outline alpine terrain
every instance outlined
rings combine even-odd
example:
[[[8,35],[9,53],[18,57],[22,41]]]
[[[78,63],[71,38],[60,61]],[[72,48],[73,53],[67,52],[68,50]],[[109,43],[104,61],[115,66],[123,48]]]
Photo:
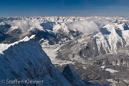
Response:
[[[43,80],[43,83],[38,84],[32,83],[38,86],[129,86],[129,74],[128,76],[129,68],[129,25],[129,18],[119,17],[100,17],[96,16],[86,17],[76,17],[74,16],[68,17],[52,16],[50,17],[1,17],[0,20],[0,80],[15,80],[13,79],[24,80],[28,79],[31,80]],[[22,81],[20,85],[26,85]],[[27,83],[26,86],[33,86]],[[1,84],[2,86],[7,84]],[[15,83],[16,86],[19,85]]]

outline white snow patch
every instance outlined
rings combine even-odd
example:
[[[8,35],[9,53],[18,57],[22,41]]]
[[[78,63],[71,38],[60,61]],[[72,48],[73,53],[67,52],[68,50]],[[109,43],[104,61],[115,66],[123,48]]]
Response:
[[[102,69],[106,68],[104,67],[106,66],[101,66]]]
[[[85,67],[83,67],[83,69],[88,69]]]
[[[111,72],[109,73],[114,73],[119,71],[117,70],[115,70],[110,68],[106,68],[105,70]]]

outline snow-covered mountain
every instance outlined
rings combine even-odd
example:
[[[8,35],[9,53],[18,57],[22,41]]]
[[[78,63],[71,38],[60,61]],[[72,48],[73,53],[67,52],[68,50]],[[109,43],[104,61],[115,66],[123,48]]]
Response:
[[[27,39],[32,37],[35,41],[39,42],[45,52],[50,58],[53,64],[61,70],[63,70],[63,67],[67,64],[71,64],[73,68],[77,71],[77,73],[84,81],[87,80],[94,83],[109,84],[115,86],[115,85],[120,86],[126,86],[127,83],[128,85],[128,77],[125,77],[127,76],[129,61],[128,55],[129,51],[128,52],[129,46],[129,20],[128,18],[118,17],[100,17],[96,16],[86,17],[63,17],[54,16],[50,17],[4,17],[0,18],[0,46],[5,46],[7,45],[12,46],[17,42],[18,42],[27,36],[29,38],[25,38]],[[9,47],[5,47],[1,49],[3,54],[3,50],[7,49]],[[117,70],[117,72],[112,73],[113,70]],[[122,74],[123,72],[125,76],[118,76]]]
[[[72,68],[68,65],[65,67],[63,73],[60,72],[51,62],[49,58],[43,50],[38,42],[35,42],[32,38],[35,36],[28,38],[27,37],[21,40],[10,45],[5,49],[3,50],[1,50],[0,57],[0,81],[1,81],[0,85],[5,86],[20,86],[24,85],[29,86],[35,85],[36,86],[102,86],[99,84],[95,84],[89,83],[91,84],[87,85],[88,81],[87,83],[83,82]],[[39,82],[35,82],[36,79]],[[72,80],[72,81],[69,80],[73,79]]]
[[[72,86],[64,77],[58,69],[53,66],[49,58],[42,49],[40,45],[36,42],[32,41],[34,40],[30,40],[26,42],[24,42],[24,41],[9,47],[7,50],[3,51],[3,54],[0,54],[0,78],[1,82],[3,80],[6,82],[0,84],[5,86],[9,84],[11,86],[12,86],[11,82],[7,81],[9,80],[13,80],[12,81],[16,79],[21,80],[28,80],[26,79],[34,80],[38,80],[42,81],[43,79],[43,82],[39,84],[39,85],[40,86]],[[14,82],[14,86],[15,85],[17,86],[18,84]],[[28,84],[26,83],[25,82],[23,83],[21,82],[21,84]],[[29,84],[27,85],[29,86],[32,84]]]

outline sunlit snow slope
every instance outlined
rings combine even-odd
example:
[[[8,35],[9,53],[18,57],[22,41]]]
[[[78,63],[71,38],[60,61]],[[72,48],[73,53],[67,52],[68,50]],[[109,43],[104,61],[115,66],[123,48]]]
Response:
[[[34,40],[30,40],[26,42],[19,42],[19,43],[9,47],[7,50],[3,51],[3,54],[0,54],[0,81],[5,80],[5,83],[1,83],[0,85],[3,86],[8,86],[8,84],[6,82],[7,79],[12,80],[16,79],[21,80],[28,80],[26,79],[35,80],[43,80],[43,83],[41,84],[37,84],[37,86],[39,85],[42,86],[72,86],[64,77],[58,69],[53,66],[49,58],[42,49],[40,45],[36,42],[32,41]],[[14,84],[13,86],[18,86],[18,84]],[[12,86],[12,84],[9,85]],[[24,82],[23,85],[25,84]]]

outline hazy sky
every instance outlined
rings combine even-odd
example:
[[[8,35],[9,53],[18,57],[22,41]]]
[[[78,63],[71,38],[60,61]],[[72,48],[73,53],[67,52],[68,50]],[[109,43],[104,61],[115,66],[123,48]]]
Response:
[[[0,0],[0,16],[120,16],[129,17],[129,0]]]

